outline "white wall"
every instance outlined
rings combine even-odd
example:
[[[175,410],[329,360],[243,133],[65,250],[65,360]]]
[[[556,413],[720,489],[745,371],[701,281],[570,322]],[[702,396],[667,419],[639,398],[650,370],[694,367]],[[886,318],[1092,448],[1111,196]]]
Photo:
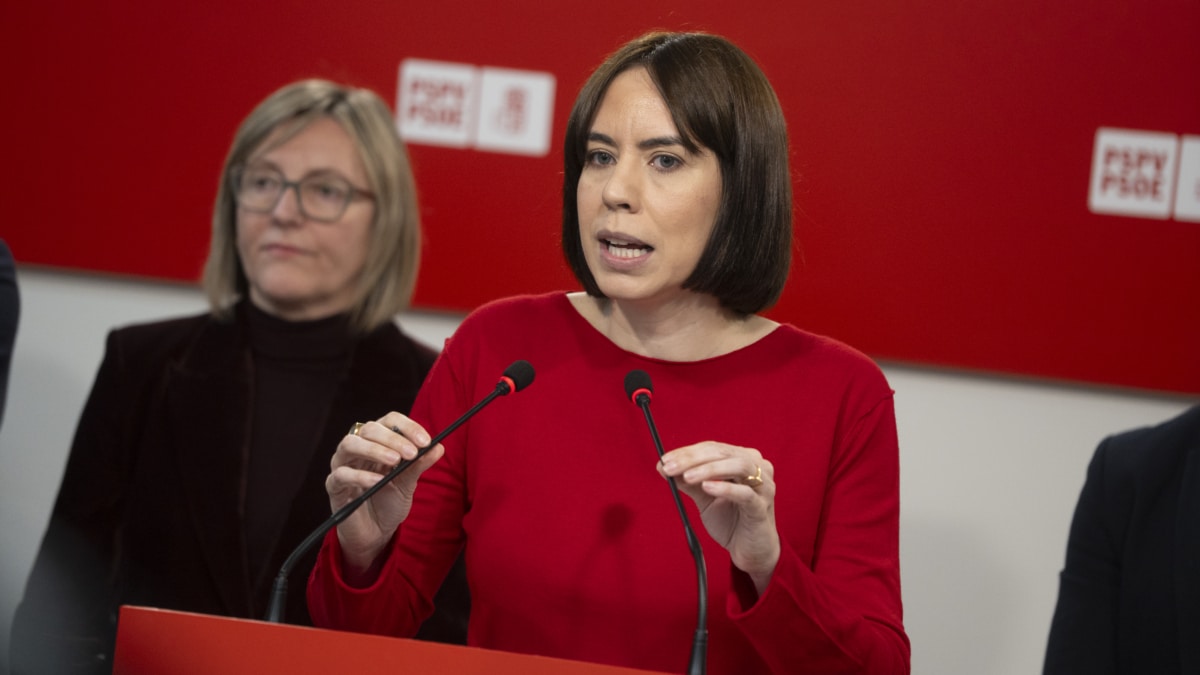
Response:
[[[902,568],[907,627],[913,644],[913,672],[923,675],[1025,675],[1039,671],[1071,514],[1092,450],[1106,433],[1163,420],[1184,410],[1190,400],[884,365],[896,393],[902,456]],[[105,333],[113,326],[202,311],[205,303],[195,288],[59,273],[22,266],[19,271],[23,307],[0,442],[0,651],[6,672],[11,619],[48,517],[77,418],[101,357]],[[407,331],[435,347],[456,327],[459,316],[412,312],[401,319]]]

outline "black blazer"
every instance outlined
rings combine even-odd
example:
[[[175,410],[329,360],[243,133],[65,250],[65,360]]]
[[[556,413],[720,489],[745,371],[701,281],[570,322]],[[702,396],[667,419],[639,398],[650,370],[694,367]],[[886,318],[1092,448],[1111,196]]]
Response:
[[[62,671],[69,665],[108,673],[119,604],[138,604],[203,613],[262,619],[273,574],[257,586],[251,578],[241,513],[252,399],[252,363],[243,321],[220,322],[206,315],[123,328],[110,333],[103,361],[79,423],[51,521],[13,624],[13,673]],[[332,452],[353,422],[375,419],[390,410],[407,412],[436,355],[388,323],[358,341],[318,438],[301,487],[291,507],[271,564],[276,570],[294,546],[331,514],[324,485]],[[292,571],[285,620],[290,623],[309,624],[304,590],[316,549]]]
[[[1083,674],[1092,675],[1200,674],[1200,405],[1175,418],[1155,427],[1135,430],[1111,436],[1100,444],[1090,464],[1070,530],[1065,566],[1060,576],[1060,590],[1050,632],[1044,668],[1045,675]]]
[[[2,422],[5,408],[8,379],[20,312],[20,299],[14,259],[5,241],[0,238],[0,422]]]

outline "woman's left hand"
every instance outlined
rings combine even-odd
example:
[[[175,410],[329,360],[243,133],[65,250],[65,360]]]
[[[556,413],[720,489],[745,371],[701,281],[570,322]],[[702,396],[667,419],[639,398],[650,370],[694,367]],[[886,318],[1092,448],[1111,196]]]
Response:
[[[776,566],[781,550],[774,512],[775,484],[773,478],[773,465],[756,450],[713,441],[706,441],[673,450],[664,454],[658,470],[666,477],[675,478],[679,489],[695,501],[708,534],[729,551],[734,565],[752,578],[759,593],[764,592]]]

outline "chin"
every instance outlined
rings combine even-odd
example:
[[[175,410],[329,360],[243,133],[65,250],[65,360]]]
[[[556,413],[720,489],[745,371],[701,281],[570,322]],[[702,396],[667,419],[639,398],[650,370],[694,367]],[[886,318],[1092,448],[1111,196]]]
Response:
[[[300,307],[310,303],[312,299],[309,294],[301,292],[275,291],[259,293],[259,297],[271,305],[279,307]]]
[[[662,288],[643,276],[638,276],[623,274],[603,274],[594,276],[599,289],[608,297],[614,299],[645,299],[662,292]]]
[[[251,298],[263,309],[290,310],[304,307],[314,301],[312,294],[305,289],[285,288],[276,287],[267,289],[260,288]]]

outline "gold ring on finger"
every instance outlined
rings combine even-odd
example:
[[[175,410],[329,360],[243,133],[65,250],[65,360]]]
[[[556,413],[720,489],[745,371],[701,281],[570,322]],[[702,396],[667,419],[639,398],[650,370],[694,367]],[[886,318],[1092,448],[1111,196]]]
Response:
[[[752,488],[757,488],[763,484],[761,465],[756,465],[756,470],[754,474],[746,477],[742,483],[749,486]]]

